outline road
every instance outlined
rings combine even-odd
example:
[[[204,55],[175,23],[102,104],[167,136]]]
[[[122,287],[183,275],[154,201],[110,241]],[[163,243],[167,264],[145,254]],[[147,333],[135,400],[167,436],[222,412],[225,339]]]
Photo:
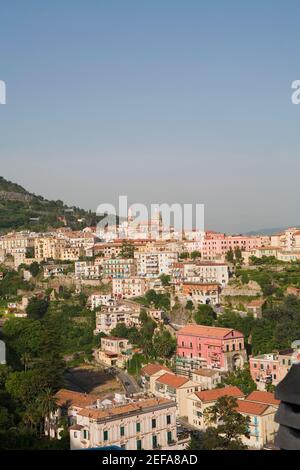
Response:
[[[131,395],[136,393],[140,393],[141,389],[134,378],[122,370],[115,367],[112,367],[111,369],[115,376],[119,379],[123,386],[125,390],[127,395]]]
[[[124,389],[125,389],[127,395],[130,395],[135,394],[141,392],[141,388],[140,387],[134,378],[128,374],[123,370],[118,368],[115,366],[111,367],[107,367],[107,365],[103,363],[100,362],[97,357],[95,353],[94,355],[95,361],[102,366],[107,370],[114,376],[117,377],[122,384]]]

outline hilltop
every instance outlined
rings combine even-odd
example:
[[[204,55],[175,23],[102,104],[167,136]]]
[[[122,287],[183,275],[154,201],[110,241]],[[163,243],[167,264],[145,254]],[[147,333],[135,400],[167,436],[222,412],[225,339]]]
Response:
[[[4,233],[14,230],[22,230],[45,231],[51,228],[57,228],[66,225],[75,230],[84,228],[86,226],[94,225],[102,218],[97,216],[93,212],[64,204],[62,200],[48,200],[40,196],[31,193],[18,184],[11,182],[0,176],[0,233]]]

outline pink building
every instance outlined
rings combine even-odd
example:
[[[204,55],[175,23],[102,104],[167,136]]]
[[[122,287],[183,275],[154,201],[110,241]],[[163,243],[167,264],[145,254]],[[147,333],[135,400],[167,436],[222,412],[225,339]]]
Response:
[[[256,383],[259,390],[265,390],[265,387],[269,384],[276,385],[285,377],[289,370],[292,364],[292,356],[293,350],[288,350],[277,353],[263,354],[253,357],[249,359],[250,368],[250,372],[253,379]]]
[[[207,231],[204,238],[202,248],[201,248],[203,259],[212,259],[226,254],[231,248],[233,251],[238,248],[244,251],[250,251],[255,248],[259,248],[270,244],[270,238],[267,236],[257,236],[233,235],[227,235],[223,233],[219,233],[211,231]]]
[[[242,367],[247,358],[244,343],[244,337],[241,332],[228,328],[212,327],[200,325],[194,325],[190,324],[185,326],[177,332],[177,355],[176,368],[182,374],[184,373],[189,375],[194,370],[198,368],[213,368],[228,371],[236,369],[234,368]]]

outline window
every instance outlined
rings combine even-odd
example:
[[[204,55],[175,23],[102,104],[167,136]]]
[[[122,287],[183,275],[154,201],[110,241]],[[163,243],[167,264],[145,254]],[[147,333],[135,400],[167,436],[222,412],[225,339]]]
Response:
[[[173,432],[169,431],[167,433],[167,442],[170,443],[171,443],[173,439],[172,437],[172,433]]]
[[[153,435],[152,438],[152,445],[153,449],[156,449],[158,446],[157,440],[157,436]]]
[[[137,440],[136,442],[137,448],[137,450],[141,450],[142,448],[142,441],[141,440]]]
[[[273,374],[273,378],[276,380],[277,377],[276,374]]]
[[[77,432],[74,432],[74,438],[77,438]]]
[[[85,439],[87,439],[88,441],[89,437],[89,433],[88,430],[84,430],[83,433],[84,440]]]
[[[254,368],[257,368],[257,364],[255,362],[254,364]]]
[[[242,343],[239,343],[239,348],[241,351],[242,347]]]
[[[141,430],[141,424],[140,423],[136,423],[136,432],[140,432]]]
[[[226,348],[227,353],[229,350],[229,345],[227,343]]]
[[[261,371],[262,370],[264,369],[264,365],[262,363],[260,366]]]
[[[104,431],[103,434],[103,440],[106,441],[108,440],[108,431]]]
[[[156,428],[156,419],[152,419],[152,428]]]
[[[235,344],[232,345],[232,350],[235,351]]]
[[[121,437],[125,435],[125,428],[126,427],[122,426],[120,428],[120,433]]]
[[[193,344],[192,346],[192,342],[190,342],[190,346],[192,349]]]
[[[167,425],[170,425],[171,423],[171,415],[167,415],[166,419],[167,417]]]

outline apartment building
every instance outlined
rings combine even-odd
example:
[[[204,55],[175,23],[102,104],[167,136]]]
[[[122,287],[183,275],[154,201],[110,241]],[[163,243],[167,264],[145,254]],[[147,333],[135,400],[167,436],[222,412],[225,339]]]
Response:
[[[278,247],[286,251],[292,251],[296,249],[300,249],[300,232],[299,228],[295,227],[291,227],[277,234],[271,236],[271,245],[277,247]]]
[[[205,260],[215,259],[219,258],[227,253],[230,249],[234,251],[237,248],[244,251],[250,251],[256,248],[264,246],[270,245],[270,238],[267,236],[258,236],[230,235],[209,231],[205,233],[205,236],[201,247],[202,258]]]
[[[214,369],[199,369],[191,372],[191,380],[199,386],[199,390],[211,390],[217,387],[221,382],[221,375],[219,371]]]
[[[154,386],[149,389],[155,396],[159,397],[163,397],[175,401],[177,405],[177,411],[178,415],[183,417],[187,416],[187,399],[188,395],[194,392],[198,391],[198,384],[189,379],[189,378],[171,373],[164,373],[156,378],[156,380],[149,383]]]
[[[190,324],[183,327],[177,333],[177,347],[176,370],[184,375],[190,374],[194,370],[201,368],[211,368],[226,371],[230,371],[243,366],[247,358],[244,342],[244,337],[241,332],[228,328],[211,327],[207,326]]]
[[[137,275],[143,277],[156,278],[163,274],[171,275],[172,269],[172,265],[178,261],[178,252],[162,251],[158,251],[156,252],[136,252],[134,255],[137,265]]]
[[[105,259],[103,262],[102,269],[103,277],[111,278],[115,279],[116,278],[125,278],[135,276],[136,270],[135,261],[136,260],[132,259],[112,258],[110,259]]]
[[[281,380],[285,377],[292,365],[292,358],[293,350],[287,350],[274,353],[264,354],[258,355],[254,357],[250,357],[249,362],[250,368],[250,372],[253,379],[256,383],[259,390],[264,390],[268,384],[272,384],[276,386]]]
[[[200,391],[190,394],[187,398],[187,411],[188,423],[194,427],[201,430],[204,430],[210,425],[205,422],[205,410],[214,405],[218,399],[224,396],[229,396],[233,397],[237,399],[243,399],[246,397],[243,393],[238,387],[232,386],[227,386],[227,387],[211,390],[204,391]]]
[[[102,306],[111,306],[115,304],[115,302],[112,298],[111,294],[103,294],[95,293],[90,295],[87,302],[91,309],[92,310],[93,310]]]
[[[133,308],[123,304],[116,304],[102,308],[100,312],[96,312],[96,324],[95,335],[102,332],[109,335],[112,330],[120,323],[124,324],[128,327],[140,327],[141,323],[139,318],[140,314],[135,310]]]
[[[131,277],[121,278],[112,278],[112,293],[114,297],[120,299],[124,298],[128,298],[142,296],[147,292],[148,285],[145,279],[136,276]]]
[[[102,270],[101,265],[97,264],[96,264],[92,261],[76,261],[75,264],[75,277],[78,279],[100,279]]]
[[[0,237],[0,249],[4,250],[6,254],[12,254],[13,250],[20,249],[26,249],[34,247],[35,239],[38,235],[34,233],[26,232],[13,232]]]
[[[229,280],[228,266],[224,263],[200,262],[183,262],[183,276],[184,280],[188,282],[205,283],[214,283],[218,284],[222,287],[226,286]]]
[[[176,409],[176,405],[173,401],[162,398],[149,398],[110,408],[96,409],[84,408],[77,413],[76,420],[76,424],[70,427],[70,436],[71,450],[78,449],[92,448],[115,445],[127,450],[134,450],[177,449]]]

